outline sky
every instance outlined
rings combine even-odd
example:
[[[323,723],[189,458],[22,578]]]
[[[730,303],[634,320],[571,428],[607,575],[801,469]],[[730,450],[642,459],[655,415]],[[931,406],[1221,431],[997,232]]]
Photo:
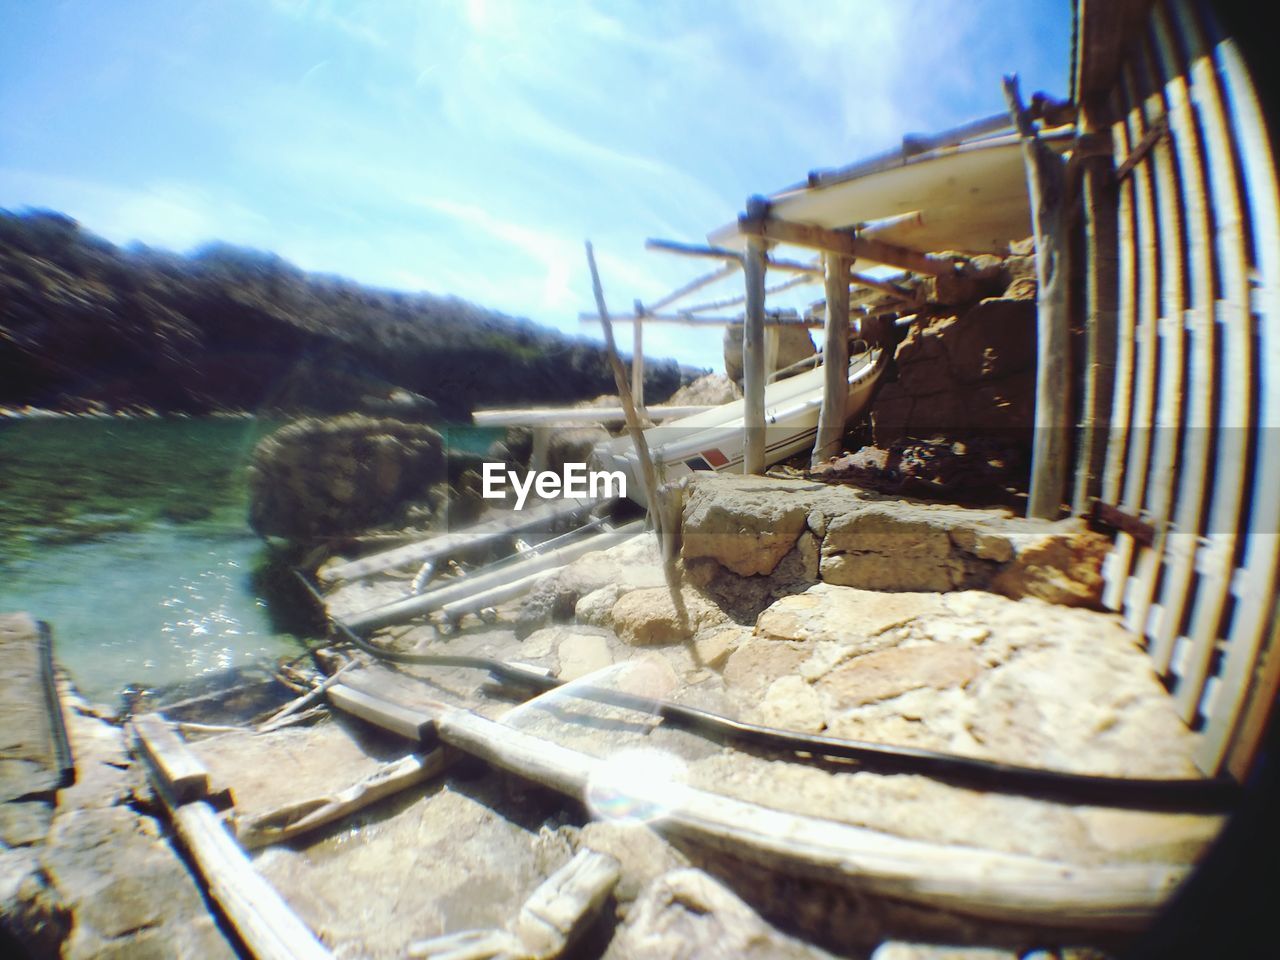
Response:
[[[658,297],[714,265],[644,250],[648,236],[702,243],[708,231],[733,219],[749,197],[802,181],[810,169],[840,166],[899,144],[903,133],[936,131],[1004,109],[1000,76],[1016,71],[1024,90],[1067,96],[1071,0],[348,0],[0,0],[0,208],[56,208],[115,243],[138,242],[184,252],[215,239],[277,253],[301,267],[391,289],[454,295],[578,335],[600,336],[577,315],[594,308],[582,241],[592,239],[612,312]],[[645,327],[645,353],[718,368],[721,331],[656,325]],[[740,279],[707,290],[708,298],[740,292]]]

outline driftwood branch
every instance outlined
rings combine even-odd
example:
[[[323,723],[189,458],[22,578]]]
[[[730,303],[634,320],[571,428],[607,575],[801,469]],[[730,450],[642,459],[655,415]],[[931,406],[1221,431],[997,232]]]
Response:
[[[424,782],[440,774],[451,762],[454,755],[443,748],[439,748],[424,756],[411,755],[383,766],[372,774],[347,788],[330,795],[294,802],[258,816],[237,820],[236,835],[242,846],[252,849],[287,840],[333,822],[389,796]]]
[[[582,850],[539,886],[521,908],[511,930],[477,930],[451,934],[411,944],[407,952],[410,957],[432,960],[553,960],[563,955],[598,915],[619,879],[619,863],[608,855],[589,850]]]

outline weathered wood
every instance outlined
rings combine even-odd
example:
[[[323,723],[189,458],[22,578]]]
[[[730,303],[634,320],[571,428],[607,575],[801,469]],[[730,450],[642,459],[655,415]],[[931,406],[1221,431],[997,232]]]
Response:
[[[1167,137],[1169,129],[1166,117],[1161,115],[1154,119],[1131,152],[1114,170],[1114,180],[1120,181],[1128,177],[1135,167],[1144,160],[1155,146]]]
[[[811,465],[816,466],[841,453],[846,423],[846,409],[848,393],[849,277],[852,261],[844,256],[829,254],[825,256],[826,270],[826,321],[823,354],[823,361],[825,373],[822,405],[820,409],[815,444],[811,458]]]
[[[1135,168],[1133,175],[1137,231],[1137,266],[1136,287],[1137,323],[1134,334],[1135,370],[1133,382],[1132,432],[1123,473],[1122,509],[1132,514],[1146,516],[1149,493],[1150,467],[1154,451],[1156,408],[1159,374],[1159,274],[1160,254],[1154,177],[1149,164],[1144,163]],[[1153,550],[1134,551],[1133,570],[1124,587],[1123,615],[1129,629],[1145,637],[1150,609],[1144,584],[1156,575],[1155,564],[1159,555]],[[1127,119],[1130,143],[1140,138],[1144,130],[1142,103],[1143,92],[1131,64],[1125,66],[1125,92],[1129,106]]]
[[[1114,87],[1127,44],[1136,26],[1144,20],[1154,0],[1080,0],[1077,21],[1077,52],[1073,77],[1073,94],[1077,102],[1084,102],[1098,95],[1103,95]]]
[[[703,258],[730,260],[735,264],[734,270],[740,268],[743,257],[741,252],[724,247],[684,243],[650,238],[646,242],[647,249]],[[814,278],[821,278],[824,274],[822,266],[818,263],[798,261],[767,256],[766,263],[767,270],[808,275]],[[650,311],[657,309],[657,303],[649,307]],[[622,315],[615,315],[614,320],[620,320]]]
[[[1232,743],[1269,624],[1276,611],[1266,600],[1275,596],[1280,555],[1280,441],[1280,383],[1272,373],[1280,369],[1280,197],[1266,119],[1239,48],[1229,37],[1216,45],[1216,55],[1230,113],[1235,120],[1234,131],[1245,188],[1244,199],[1252,229],[1258,283],[1252,305],[1257,317],[1256,333],[1258,350],[1254,369],[1261,371],[1252,469],[1252,496],[1236,610],[1229,630],[1217,697],[1208,711],[1208,720],[1197,757],[1202,769],[1218,769]],[[1233,754],[1234,772],[1247,766],[1249,757],[1240,751]]]
[[[382,571],[438,559],[546,524],[585,515],[602,503],[566,501],[561,503],[541,504],[478,524],[463,531],[435,536],[428,539],[320,570],[317,575],[323,584],[359,579]],[[488,411],[494,414],[511,413],[515,411]]]
[[[289,907],[277,891],[261,877],[226,830],[211,806],[199,800],[170,810],[177,834],[190,854],[213,899],[221,909],[252,956],[258,960],[328,960],[332,955]]]
[[[1034,439],[1027,515],[1034,518],[1057,519],[1065,494],[1071,420],[1070,321],[1067,298],[1069,279],[1069,238],[1065,214],[1067,205],[1064,161],[1039,140],[1021,100],[1016,77],[1005,77],[1004,89],[1011,120],[1021,136],[1036,246],[1037,282],[1037,372]]]
[[[738,220],[738,230],[744,236],[772,242],[785,243],[812,248],[854,259],[860,259],[896,267],[918,273],[939,276],[954,273],[954,264],[948,260],[862,236],[852,232],[780,220],[769,217],[747,214]]]
[[[739,261],[735,258],[720,268],[707,274],[700,276],[649,304],[645,308],[645,313],[655,313],[681,300],[695,292],[728,277],[733,275],[741,269]]]
[[[1180,9],[1177,28],[1190,61],[1191,89],[1179,97],[1173,117],[1176,140],[1195,145],[1188,165],[1194,164],[1187,199],[1200,213],[1191,222],[1197,233],[1189,247],[1199,255],[1193,258],[1192,284],[1197,290],[1195,320],[1204,327],[1205,359],[1191,370],[1204,386],[1193,386],[1193,401],[1202,396],[1206,403],[1217,397],[1216,420],[1210,408],[1204,429],[1189,423],[1186,458],[1204,466],[1187,475],[1200,484],[1183,493],[1188,514],[1178,517],[1179,528],[1206,538],[1191,562],[1175,563],[1168,575],[1169,590],[1189,595],[1194,572],[1200,572],[1189,615],[1188,645],[1175,695],[1184,719],[1193,723],[1201,703],[1211,661],[1220,636],[1235,567],[1247,476],[1247,441],[1253,409],[1248,372],[1252,365],[1253,344],[1249,308],[1250,293],[1241,196],[1232,148],[1233,137],[1208,46],[1184,7]],[[1172,27],[1162,15],[1156,21],[1168,57],[1176,56]],[[1215,377],[1214,356],[1220,350],[1221,372]],[[1213,274],[1217,274],[1220,299],[1214,301]],[[1175,634],[1172,640],[1161,639],[1161,647],[1183,641]],[[1206,486],[1209,498],[1207,520],[1203,514]],[[1212,257],[1211,262],[1201,265],[1199,256]],[[1206,198],[1213,212],[1209,223]],[[1203,129],[1203,141],[1193,139]],[[1210,431],[1214,442],[1210,460]]]
[[[646,323],[673,324],[689,326],[725,326],[742,325],[745,321],[744,316],[702,316],[689,310],[670,314],[645,314],[642,320]],[[792,309],[784,310],[765,310],[763,322],[765,326],[794,327],[817,327],[822,325],[821,321],[806,319]],[[639,318],[634,314],[611,315],[611,321],[619,323],[635,323]],[[579,322],[586,324],[599,323],[599,314],[579,313]]]
[[[568,564],[563,564],[534,572],[497,585],[489,589],[444,604],[439,607],[439,612],[446,620],[453,621],[468,613],[474,613],[496,605],[528,592],[536,586],[538,582],[563,569]]]
[[[1133,418],[1135,407],[1135,372],[1137,368],[1138,302],[1137,284],[1139,253],[1136,186],[1132,180],[1127,180],[1119,185],[1118,207],[1119,299],[1116,362],[1111,421],[1100,500],[1114,506],[1121,502],[1126,480],[1126,469],[1132,444],[1141,440],[1141,432],[1135,429]],[[1121,610],[1135,545],[1132,537],[1121,533],[1103,566],[1104,588],[1102,605],[1111,610]],[[1123,119],[1112,124],[1112,144],[1117,157],[1128,149],[1128,125]]]
[[[1188,305],[1183,281],[1187,266],[1183,248],[1184,216],[1178,182],[1188,174],[1188,152],[1175,156],[1173,138],[1164,135],[1152,147],[1150,167],[1155,189],[1155,220],[1159,258],[1159,309],[1157,325],[1157,386],[1152,445],[1151,477],[1147,490],[1146,512],[1157,528],[1157,542],[1141,562],[1131,602],[1136,612],[1135,619],[1145,637],[1158,671],[1169,665],[1166,651],[1162,651],[1157,638],[1171,636],[1164,623],[1175,615],[1165,601],[1170,600],[1178,607],[1179,620],[1184,596],[1157,593],[1170,542],[1175,487],[1184,466],[1185,451],[1179,450],[1185,401],[1195,403],[1197,398],[1186,397],[1184,377],[1189,339],[1184,312]],[[1143,87],[1147,92],[1140,113],[1149,131],[1162,122],[1167,127],[1169,85],[1162,81],[1144,32],[1136,41],[1131,64],[1140,73]]]
[[[744,453],[744,474],[757,474],[762,473],[765,465],[765,427],[764,410],[766,369],[764,351],[765,242],[757,237],[748,237],[747,248],[743,261],[746,290],[746,313],[743,341],[743,371],[745,448]]]
[[[618,394],[626,416],[627,429],[632,439],[641,468],[643,481],[648,502],[652,504],[657,502],[657,475],[644,432],[644,426],[636,409],[623,366],[617,352],[611,323],[591,243],[587,242],[585,246],[595,300],[604,336],[606,351],[614,376]],[[658,528],[659,537],[663,532]]]
[[[572,947],[600,913],[620,877],[620,866],[613,857],[584,848],[539,886],[522,906],[515,921],[513,931],[529,957],[547,960],[561,956]]]
[[[614,407],[538,408],[507,408],[472,411],[473,420],[477,425],[494,426],[513,426],[564,423],[596,423],[607,424],[625,422],[626,413],[622,406]],[[712,408],[716,405],[695,405],[656,405],[646,408],[647,419],[654,420],[690,416]]]
[[[636,319],[633,325],[633,347],[631,367],[631,388],[634,402],[641,413],[645,410],[644,366],[643,343],[643,322],[646,311],[642,303],[636,299],[634,306]]]
[[[445,770],[456,755],[444,748],[438,748],[425,755],[414,754],[381,766],[374,772],[346,788],[327,795],[290,803],[271,811],[235,821],[236,838],[243,847],[251,849],[285,841],[341,819],[380,800],[430,780]]]
[[[562,565],[587,553],[613,546],[641,533],[644,521],[636,521],[611,531],[581,537],[578,541],[539,553],[523,554],[517,561],[494,570],[469,576],[460,581],[451,582],[415,596],[405,597],[384,605],[351,615],[344,619],[345,626],[356,632],[363,632],[410,619],[442,608],[451,602],[478,595],[485,591],[508,584],[511,580]]]
[[[744,303],[746,298],[745,293],[732,296],[687,307],[682,313],[695,314],[711,310],[719,309]],[[782,292],[800,286],[815,283],[820,278],[812,274],[801,274],[766,289],[766,296]]]
[[[345,712],[405,739],[417,743],[428,739],[438,715],[403,705],[346,684],[337,684],[326,692],[332,705]]]
[[[1147,923],[1189,871],[1184,865],[1150,864],[1090,867],[973,848],[912,840],[825,819],[789,813],[685,787],[672,795],[672,806],[656,828],[792,876],[807,877],[981,917],[1052,923],[1056,926],[1139,928]],[[389,712],[392,727],[403,727],[398,710],[416,718],[419,727],[432,724],[440,740],[514,773],[581,800],[589,782],[605,762],[460,709],[434,703],[408,710],[364,693],[363,700]],[[383,725],[371,709],[361,716]]]
[[[174,806],[206,798],[210,793],[210,779],[208,771],[164,717],[158,714],[142,714],[130,720],[134,742],[152,774],[152,778],[167,804]]]
[[[911,158],[936,149],[956,145],[970,139],[989,135],[1008,129],[1010,121],[1006,112],[977,119],[956,127],[933,134],[907,134],[903,136],[901,146],[840,168],[812,171],[808,174],[807,183],[809,187],[826,187],[903,165]]]
[[[296,698],[269,716],[259,725],[260,729],[265,730],[269,728],[275,723],[301,711],[323,699],[325,691],[340,680],[343,674],[353,666],[353,662],[348,662],[332,674],[317,684],[309,691]]]

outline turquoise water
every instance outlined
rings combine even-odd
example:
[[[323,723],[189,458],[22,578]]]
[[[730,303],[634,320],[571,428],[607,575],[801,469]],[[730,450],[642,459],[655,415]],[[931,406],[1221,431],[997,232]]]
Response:
[[[265,664],[302,651],[301,640],[276,628],[253,576],[267,549],[247,525],[246,465],[255,442],[271,425],[248,419],[98,420],[62,418],[0,422],[0,611],[24,610],[52,624],[56,655],[88,698],[113,705],[124,687],[160,688],[234,668]]]

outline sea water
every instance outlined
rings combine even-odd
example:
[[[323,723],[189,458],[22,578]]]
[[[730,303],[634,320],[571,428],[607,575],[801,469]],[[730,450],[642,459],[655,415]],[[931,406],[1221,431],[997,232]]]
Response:
[[[304,641],[279,628],[254,577],[268,547],[247,526],[247,464],[255,442],[275,425],[252,419],[104,419],[50,418],[0,421],[0,612],[24,611],[52,625],[56,656],[88,698],[114,706],[124,688],[159,689],[231,670],[269,666],[276,658],[301,653]]]

